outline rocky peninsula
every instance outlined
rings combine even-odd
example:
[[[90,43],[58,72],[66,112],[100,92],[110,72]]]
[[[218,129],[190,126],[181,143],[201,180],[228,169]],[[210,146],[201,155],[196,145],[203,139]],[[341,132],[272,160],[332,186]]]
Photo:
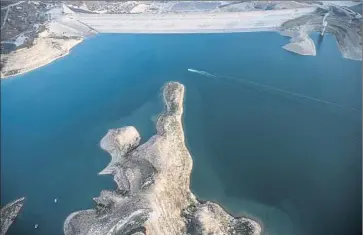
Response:
[[[184,133],[182,123],[184,86],[177,82],[169,82],[163,87],[164,110],[158,118],[156,125],[157,133],[146,142],[140,145],[140,135],[134,127],[130,126],[110,130],[101,141],[101,147],[111,155],[111,163],[99,174],[112,174],[118,188],[114,191],[103,190],[98,198],[94,198],[97,208],[71,213],[64,223],[64,234],[69,235],[77,235],[118,234],[131,235],[152,234],[159,235],[164,234],[168,235],[185,234],[213,234],[224,235],[229,234],[252,235],[259,235],[262,229],[260,224],[248,218],[234,218],[225,211],[218,205],[212,202],[199,202],[189,189],[192,166],[192,159],[184,141]]]
[[[14,221],[19,213],[24,203],[25,198],[23,197],[19,199],[18,199],[7,204],[0,210],[0,235],[5,235],[8,229]]]

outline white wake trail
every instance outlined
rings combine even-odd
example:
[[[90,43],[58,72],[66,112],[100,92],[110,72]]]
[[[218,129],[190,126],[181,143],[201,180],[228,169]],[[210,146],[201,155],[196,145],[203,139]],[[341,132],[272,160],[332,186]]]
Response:
[[[218,78],[218,77],[214,75],[207,72],[193,69],[188,68],[189,73],[190,72],[199,74],[207,77],[214,78]]]
[[[224,78],[225,78],[239,82],[246,83],[261,87],[290,95],[311,100],[313,101],[322,103],[330,105],[338,106],[338,107],[350,109],[356,111],[360,111],[359,109],[352,107],[347,106],[337,103],[330,101],[323,100],[318,98],[305,95],[285,90],[261,84],[244,79],[231,77],[227,76],[218,76],[207,72],[194,69],[188,69],[189,72],[197,73],[197,74],[217,79],[224,80]]]

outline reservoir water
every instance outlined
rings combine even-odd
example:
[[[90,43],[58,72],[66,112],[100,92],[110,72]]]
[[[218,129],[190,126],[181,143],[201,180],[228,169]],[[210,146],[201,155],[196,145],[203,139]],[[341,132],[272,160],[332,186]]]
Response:
[[[266,235],[290,235],[361,234],[362,160],[362,115],[362,75],[361,62],[343,59],[333,36],[327,35],[319,46],[316,57],[297,56],[280,48],[289,40],[276,33],[258,33],[149,35],[100,35],[86,40],[65,57],[32,72],[1,81],[1,205],[23,196],[27,199],[18,220],[10,227],[8,234],[61,235],[64,220],[72,211],[94,207],[93,199],[103,189],[111,189],[115,187],[112,177],[96,175],[109,163],[110,157],[100,149],[99,142],[108,129],[133,124],[140,132],[144,141],[155,133],[154,122],[162,107],[160,91],[164,83],[175,79],[186,86],[184,125],[187,145],[194,160],[191,184],[192,191],[201,199],[216,201],[234,215],[246,215],[261,221]],[[266,88],[270,87],[338,104],[332,105]],[[214,76],[207,76],[189,71],[188,68],[203,71]],[[315,33],[313,37],[316,43],[319,37]],[[34,230],[34,224],[40,225]]]

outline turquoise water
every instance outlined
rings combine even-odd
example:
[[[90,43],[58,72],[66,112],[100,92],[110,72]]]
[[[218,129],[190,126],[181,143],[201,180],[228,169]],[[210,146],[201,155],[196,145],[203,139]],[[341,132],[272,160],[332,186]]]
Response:
[[[109,156],[99,148],[99,142],[108,129],[133,124],[140,132],[145,142],[154,132],[154,119],[162,109],[160,90],[165,81],[176,80],[182,82],[186,88],[184,124],[187,144],[194,161],[191,188],[198,197],[218,202],[234,215],[247,215],[262,221],[266,235],[284,235],[361,234],[361,156],[362,136],[361,112],[349,108],[361,109],[362,75],[361,62],[343,59],[333,38],[328,34],[320,45],[316,57],[297,56],[280,48],[289,40],[275,33],[236,33],[230,34],[155,35],[98,35],[77,46],[69,55],[30,73],[1,81],[1,204],[23,196],[27,198],[22,212],[7,234],[62,234],[63,221],[72,211],[94,207],[92,198],[99,195],[101,190],[116,187],[111,177],[96,175],[109,163]],[[340,107],[310,100],[247,83],[243,79],[267,86],[344,105]],[[217,75],[217,79],[188,72],[189,67]],[[39,224],[38,229],[34,229],[34,224]]]

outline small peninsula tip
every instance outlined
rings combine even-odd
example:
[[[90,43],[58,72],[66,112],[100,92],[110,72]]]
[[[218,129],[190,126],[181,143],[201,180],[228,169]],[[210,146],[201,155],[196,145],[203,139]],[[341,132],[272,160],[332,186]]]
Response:
[[[16,218],[20,211],[24,203],[25,197],[21,197],[23,198],[18,199],[7,204],[3,207],[1,208],[0,213],[0,235],[5,235],[7,231]]]

